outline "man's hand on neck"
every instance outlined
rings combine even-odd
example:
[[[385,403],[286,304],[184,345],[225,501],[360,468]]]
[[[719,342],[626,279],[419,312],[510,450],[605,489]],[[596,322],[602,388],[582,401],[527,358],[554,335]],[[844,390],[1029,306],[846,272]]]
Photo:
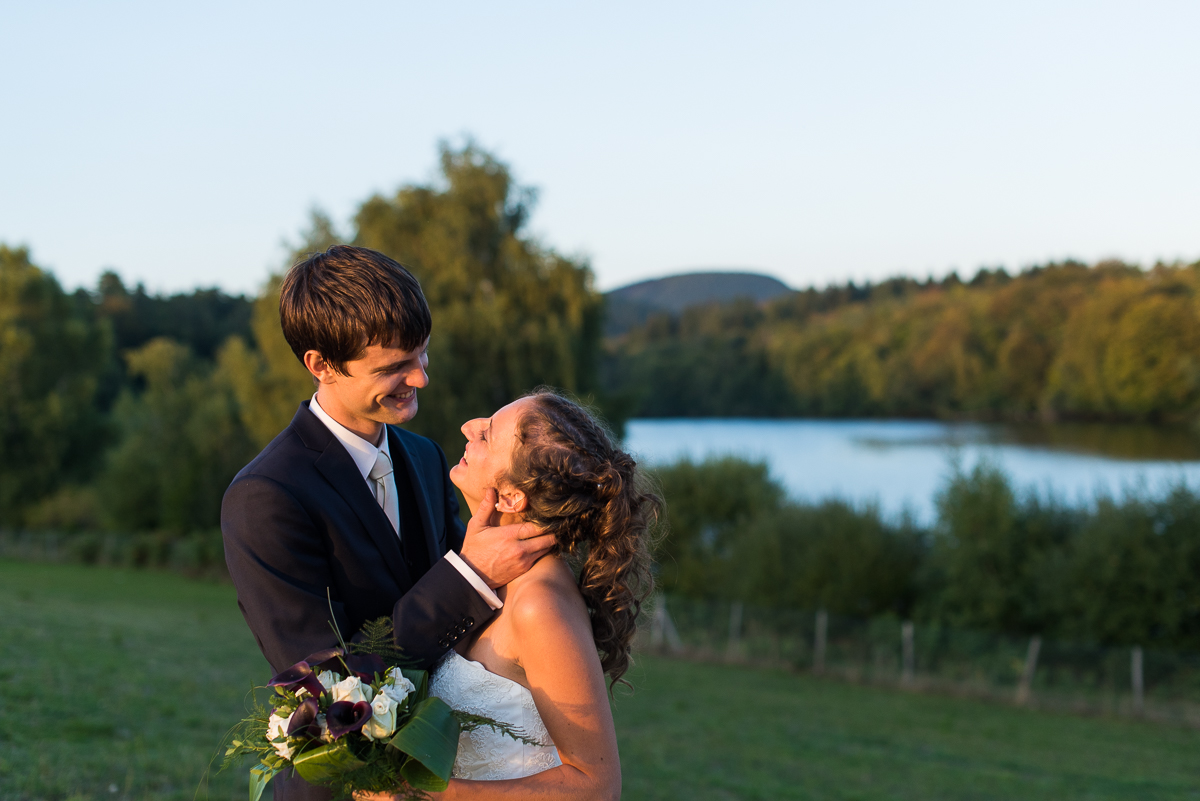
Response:
[[[500,496],[495,489],[488,489],[476,506],[474,514],[468,523],[464,543],[459,554],[461,559],[490,587],[495,590],[528,571],[536,561],[546,554],[555,543],[555,538],[531,522],[522,522],[519,515],[509,515],[507,524],[499,525],[504,515],[495,508]]]

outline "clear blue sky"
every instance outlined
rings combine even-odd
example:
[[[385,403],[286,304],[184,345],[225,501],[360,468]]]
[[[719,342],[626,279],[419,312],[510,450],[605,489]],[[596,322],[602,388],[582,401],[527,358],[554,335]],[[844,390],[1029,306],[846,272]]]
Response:
[[[433,177],[437,140],[470,132],[542,193],[532,230],[549,246],[589,257],[601,288],[695,268],[752,268],[801,285],[1002,264],[1014,268],[1051,259],[1120,257],[1145,263],[1200,257],[1200,3],[521,3],[235,3],[8,3],[0,17],[0,92],[7,118],[0,127],[0,242],[25,245],[68,286],[91,285],[105,266],[159,291],[214,285],[253,292],[284,259],[283,238],[295,239],[314,203],[344,222],[367,195]]]

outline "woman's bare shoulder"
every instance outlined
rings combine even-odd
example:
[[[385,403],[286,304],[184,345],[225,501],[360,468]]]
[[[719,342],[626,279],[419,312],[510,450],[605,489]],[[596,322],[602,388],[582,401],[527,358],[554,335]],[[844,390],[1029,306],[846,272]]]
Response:
[[[525,574],[509,584],[505,604],[516,625],[544,625],[551,618],[567,618],[564,622],[588,621],[586,608],[575,577],[570,568],[562,559],[554,556],[547,556],[540,560]]]

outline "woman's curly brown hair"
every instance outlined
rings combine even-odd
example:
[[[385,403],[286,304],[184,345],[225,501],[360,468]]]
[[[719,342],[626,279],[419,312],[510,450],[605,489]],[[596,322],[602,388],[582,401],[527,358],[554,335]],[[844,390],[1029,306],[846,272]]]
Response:
[[[649,538],[652,525],[657,521],[662,501],[644,487],[634,459],[615,445],[610,433],[582,406],[550,390],[540,389],[526,396],[534,400],[517,425],[518,445],[513,454],[509,481],[526,495],[525,517],[556,537],[555,550],[574,562],[580,589],[591,616],[593,635],[604,671],[614,683],[626,672],[642,602],[653,590]]]

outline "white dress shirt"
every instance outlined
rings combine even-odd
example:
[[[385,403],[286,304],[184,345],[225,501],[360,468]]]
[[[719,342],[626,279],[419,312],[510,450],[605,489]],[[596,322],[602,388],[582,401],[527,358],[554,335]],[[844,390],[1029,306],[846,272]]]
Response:
[[[386,453],[395,470],[395,461],[390,453],[389,440],[384,427],[380,446],[373,445],[332,418],[320,405],[314,393],[310,403],[310,411],[321,421],[346,449],[374,497],[375,483],[368,476],[380,452]],[[503,605],[496,593],[451,549],[444,556],[476,590],[492,609],[499,609]],[[391,485],[386,493],[385,512],[394,530],[398,531],[399,512],[397,492],[395,486],[395,472],[383,479]]]

